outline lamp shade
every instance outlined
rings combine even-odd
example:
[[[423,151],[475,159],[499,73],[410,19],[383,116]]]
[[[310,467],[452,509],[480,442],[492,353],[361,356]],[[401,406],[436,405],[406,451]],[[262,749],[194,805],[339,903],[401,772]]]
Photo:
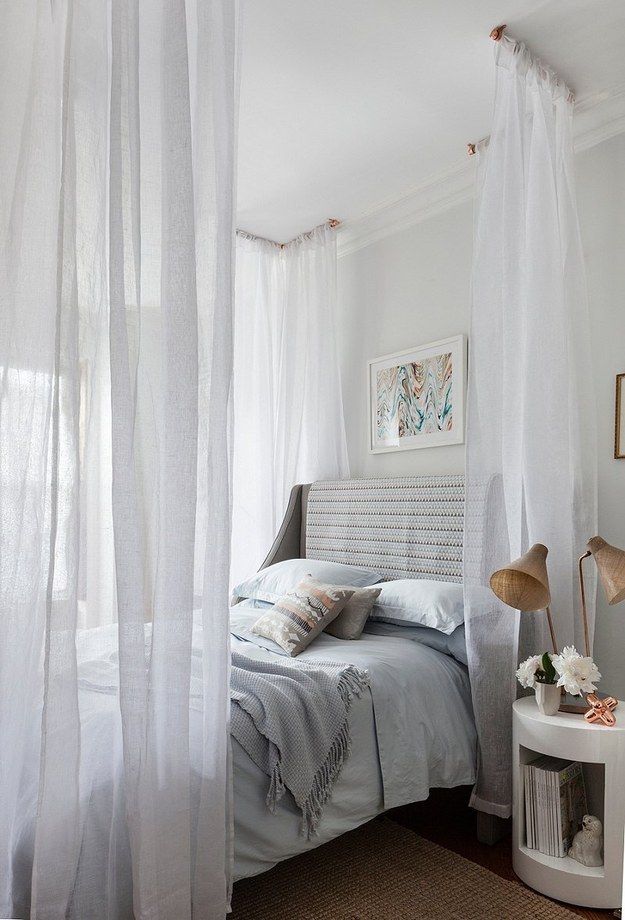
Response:
[[[548,549],[542,544],[535,544],[525,554],[494,573],[490,579],[490,586],[496,596],[506,604],[515,609],[528,612],[544,609],[550,604],[550,591],[546,560]]]
[[[625,599],[625,551],[609,544],[598,535],[587,542],[587,549],[593,554],[609,606],[617,604]]]

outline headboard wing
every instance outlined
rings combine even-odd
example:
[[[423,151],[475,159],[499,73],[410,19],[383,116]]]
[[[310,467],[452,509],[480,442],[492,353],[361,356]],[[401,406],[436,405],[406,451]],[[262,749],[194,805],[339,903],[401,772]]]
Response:
[[[400,478],[362,479],[314,482],[309,488],[305,509],[305,542],[301,549],[306,558],[333,560],[376,570],[390,578],[425,578],[457,582],[462,582],[463,531],[464,521],[464,475],[438,475]]]

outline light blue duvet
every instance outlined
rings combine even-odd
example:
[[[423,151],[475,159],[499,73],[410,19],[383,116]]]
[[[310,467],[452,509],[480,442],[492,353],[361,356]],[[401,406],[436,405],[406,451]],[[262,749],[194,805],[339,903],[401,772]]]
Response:
[[[346,642],[323,633],[297,659],[306,661],[316,658],[353,664],[369,671],[370,691],[354,702],[350,715],[352,750],[334,787],[331,801],[326,805],[317,837],[308,841],[300,835],[300,814],[288,795],[282,799],[274,815],[265,806],[268,779],[234,741],[235,874],[237,878],[260,873],[280,861],[314,847],[359,825],[387,809],[428,798],[429,788],[446,788],[475,782],[476,739],[467,669],[451,657],[413,640],[398,626],[392,636],[365,632],[360,639]],[[250,602],[242,602],[231,609],[232,647],[255,657],[273,656],[282,652],[274,643],[254,636],[250,630],[260,611]]]

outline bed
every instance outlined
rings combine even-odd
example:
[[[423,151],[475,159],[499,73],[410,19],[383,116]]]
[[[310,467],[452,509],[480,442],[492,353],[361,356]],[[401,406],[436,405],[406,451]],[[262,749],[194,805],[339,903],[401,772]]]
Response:
[[[324,812],[317,836],[309,841],[300,834],[299,815],[294,803],[286,796],[272,815],[265,806],[267,780],[235,742],[234,771],[235,805],[235,877],[259,874],[282,860],[327,841],[363,823],[386,809],[426,799],[431,788],[448,788],[475,782],[476,741],[467,668],[455,657],[423,643],[420,631],[378,622],[367,627],[359,640],[350,642],[322,633],[296,660],[335,659],[369,670],[371,689],[355,702],[350,715],[352,749]],[[288,559],[330,560],[379,571],[386,579],[423,578],[462,583],[464,484],[462,475],[316,482],[293,487],[285,516],[263,568]],[[233,645],[259,657],[281,654],[273,643],[264,643],[251,633],[251,626],[260,613],[253,601],[235,596],[231,615]]]
[[[357,641],[344,641],[323,633],[295,660],[309,663],[318,659],[352,664],[369,673],[370,685],[353,703],[349,715],[352,749],[335,784],[316,834],[309,839],[301,833],[301,815],[287,793],[272,815],[266,805],[268,779],[238,743],[233,740],[234,814],[234,874],[236,879],[261,873],[280,861],[321,844],[365,822],[386,809],[427,798],[430,788],[470,784],[475,780],[476,741],[467,668],[455,657],[420,641],[416,631],[383,623],[371,624]],[[424,578],[461,583],[464,497],[462,476],[328,482],[294,487],[283,524],[263,566],[290,559],[333,560],[377,570],[387,579]],[[80,793],[88,803],[81,819],[81,839],[102,838],[116,869],[111,877],[110,866],[79,863],[78,876],[85,874],[90,891],[103,889],[112,916],[133,916],[129,845],[125,828],[122,758],[117,692],[117,647],[115,626],[83,631],[78,640],[80,706],[84,757]],[[235,597],[231,613],[232,648],[259,660],[279,659],[280,650],[252,635],[251,626],[259,614],[255,601]],[[27,914],[33,849],[32,818],[37,798],[36,770],[24,788],[21,843],[15,866],[22,894],[22,916]],[[202,763],[200,714],[191,701],[192,808]],[[199,619],[192,644],[196,653],[201,649],[201,628]]]

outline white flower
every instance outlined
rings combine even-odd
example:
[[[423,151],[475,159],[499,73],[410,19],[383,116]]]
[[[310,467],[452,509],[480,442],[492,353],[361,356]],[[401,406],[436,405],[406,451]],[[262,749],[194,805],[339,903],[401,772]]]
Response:
[[[516,677],[523,688],[535,688],[536,684],[536,671],[541,668],[541,656],[536,655],[530,657],[520,664],[516,672]]]
[[[573,695],[580,695],[584,693],[590,693],[596,691],[596,682],[600,681],[601,675],[596,665],[591,657],[583,657],[572,645],[563,649],[561,654],[552,656],[552,661],[558,675],[557,686],[564,687],[567,692]]]

